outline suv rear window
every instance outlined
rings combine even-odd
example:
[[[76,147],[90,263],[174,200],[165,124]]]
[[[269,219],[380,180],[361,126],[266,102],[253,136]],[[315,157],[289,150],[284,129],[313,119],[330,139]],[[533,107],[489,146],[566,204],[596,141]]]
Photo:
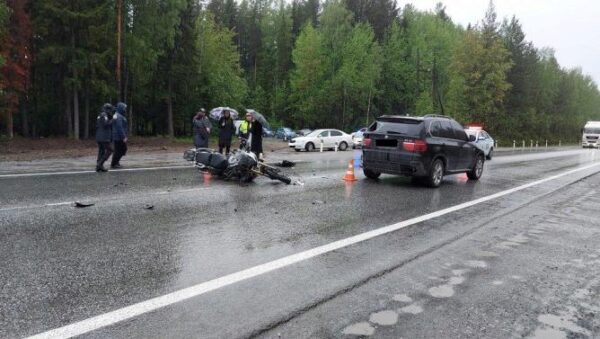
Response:
[[[410,136],[415,137],[419,136],[423,127],[423,120],[394,118],[395,119],[384,119],[378,120],[369,127],[369,131],[374,132],[385,134],[397,134]]]

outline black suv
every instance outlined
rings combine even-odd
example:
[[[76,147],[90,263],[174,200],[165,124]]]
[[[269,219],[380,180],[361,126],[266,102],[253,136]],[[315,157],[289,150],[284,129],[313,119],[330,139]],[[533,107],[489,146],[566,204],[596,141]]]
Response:
[[[383,173],[411,176],[431,187],[439,187],[445,174],[466,173],[469,179],[477,180],[482,176],[485,156],[483,152],[472,143],[475,137],[469,137],[459,123],[449,117],[437,115],[427,115],[423,117],[382,116],[373,123],[364,134],[363,145],[363,167],[364,173],[368,178],[376,179]]]

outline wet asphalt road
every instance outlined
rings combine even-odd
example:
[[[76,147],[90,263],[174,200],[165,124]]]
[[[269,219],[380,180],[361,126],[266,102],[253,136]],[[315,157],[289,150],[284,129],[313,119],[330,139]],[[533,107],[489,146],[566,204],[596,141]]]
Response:
[[[600,152],[593,150],[572,150],[546,153],[500,156],[487,163],[482,181],[469,183],[464,175],[449,176],[438,190],[412,185],[409,179],[385,176],[379,182],[367,181],[357,172],[359,182],[348,184],[340,180],[352,152],[302,157],[305,161],[288,172],[302,184],[288,186],[263,179],[245,187],[204,177],[191,168],[140,171],[0,178],[0,337],[14,338],[37,334],[326,244],[584,166],[600,162]],[[423,222],[191,298],[82,335],[94,338],[138,338],[313,337],[322,338],[360,335],[379,337],[524,337],[600,336],[600,209],[600,165],[514,193]],[[96,204],[83,210],[70,206],[75,200]]]

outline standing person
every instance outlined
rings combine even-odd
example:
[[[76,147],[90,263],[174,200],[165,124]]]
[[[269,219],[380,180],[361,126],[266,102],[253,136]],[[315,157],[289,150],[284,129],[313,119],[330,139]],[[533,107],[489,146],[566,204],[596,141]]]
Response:
[[[263,134],[263,128],[262,124],[253,117],[252,118],[252,122],[250,131],[251,135],[251,151],[256,154],[260,161],[263,159],[263,148],[262,144]]]
[[[250,133],[252,122],[252,117],[251,113],[247,113],[244,121],[242,121],[239,127],[240,149],[243,149],[244,147],[247,143],[250,137]]]
[[[96,124],[96,141],[98,145],[98,153],[96,165],[96,172],[107,172],[107,170],[104,166],[105,161],[110,157],[113,151],[111,146],[112,136],[112,115],[115,108],[109,103],[104,104],[100,113],[98,114]]]
[[[235,132],[235,125],[229,110],[224,110],[222,116],[219,121],[219,153],[223,154],[223,149],[226,148],[226,154],[229,155],[231,146],[231,141],[233,136]]]
[[[193,138],[194,140],[194,144],[196,148],[208,148],[209,137],[212,126],[209,120],[206,116],[206,110],[203,108],[201,108],[193,119],[193,130],[194,134]]]
[[[116,111],[113,117],[112,128],[112,136],[114,144],[114,152],[111,163],[111,168],[114,169],[122,168],[120,161],[122,157],[126,155],[127,150],[128,134],[128,124],[125,115],[127,106],[124,102],[119,102],[116,107]]]

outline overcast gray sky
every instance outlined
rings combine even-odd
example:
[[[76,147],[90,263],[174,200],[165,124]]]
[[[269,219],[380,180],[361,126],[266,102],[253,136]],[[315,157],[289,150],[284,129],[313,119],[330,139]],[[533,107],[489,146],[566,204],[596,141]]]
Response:
[[[581,67],[584,73],[592,76],[597,84],[600,84],[600,0],[495,0],[494,2],[499,19],[516,15],[523,27],[527,40],[532,41],[536,47],[552,47],[556,52],[556,57],[561,65],[567,67]],[[398,0],[399,5],[403,6],[407,3],[412,3],[417,9],[433,10],[436,3],[441,2],[446,6],[446,12],[456,22],[465,26],[469,23],[477,23],[482,20],[490,0]]]

